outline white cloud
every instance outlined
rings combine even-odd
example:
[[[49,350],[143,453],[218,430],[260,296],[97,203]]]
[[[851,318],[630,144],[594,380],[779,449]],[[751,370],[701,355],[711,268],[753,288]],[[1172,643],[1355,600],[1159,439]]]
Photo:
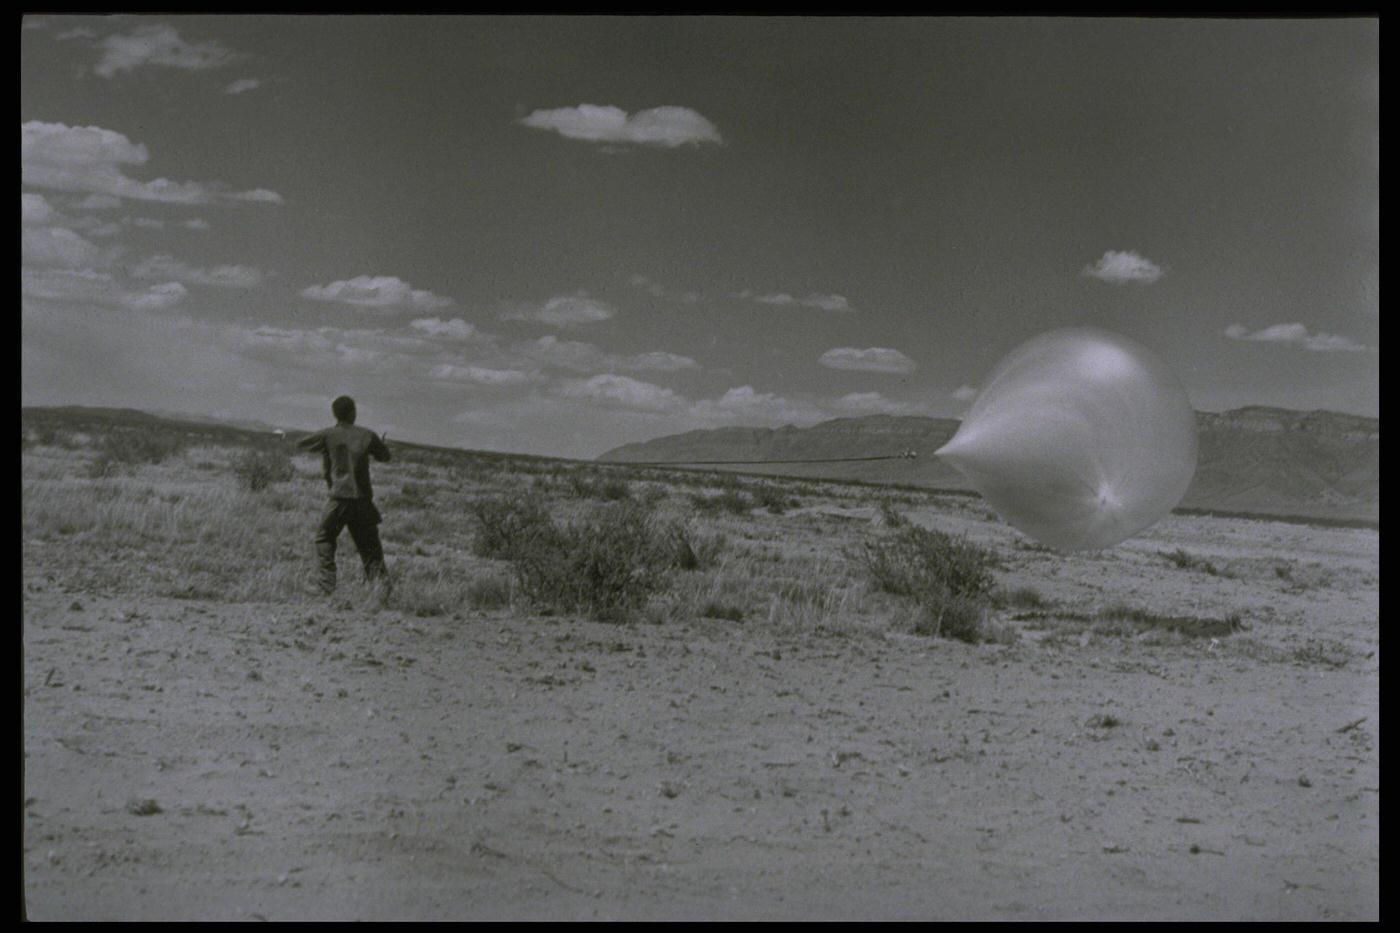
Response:
[[[693,304],[701,301],[701,295],[696,291],[673,292],[661,284],[641,274],[635,274],[629,277],[629,284],[646,292],[654,298],[680,303]]]
[[[618,107],[582,104],[572,107],[535,111],[518,121],[526,127],[557,132],[567,138],[595,142],[644,145],[669,148],[707,143],[722,144],[722,139],[717,128],[698,112],[686,107],[666,106],[643,110],[631,115]]]
[[[868,348],[864,349],[845,347],[830,349],[817,360],[822,365],[834,369],[867,371],[902,374],[910,372],[916,368],[913,361],[897,350],[886,348]]]
[[[118,207],[123,203],[121,199],[115,196],[99,194],[91,194],[75,205],[78,210],[106,210]]]
[[[846,395],[836,400],[832,405],[837,411],[857,415],[870,414],[909,415],[922,413],[920,406],[887,398],[878,392],[855,392]]]
[[[258,79],[252,78],[242,78],[234,81],[227,85],[224,89],[225,94],[234,95],[248,92],[260,87],[262,82]]]
[[[181,226],[191,230],[206,231],[210,229],[210,224],[206,221],[200,218],[192,218],[182,222]]]
[[[1157,281],[1164,273],[1158,265],[1133,251],[1106,251],[1097,262],[1085,266],[1080,274],[1116,284],[1135,282],[1142,283],[1151,283]]]
[[[30,225],[22,227],[22,264],[33,266],[57,266],[71,268],[89,268],[102,263],[102,252],[98,247],[72,231],[62,227]]]
[[[820,421],[828,417],[828,413],[816,405],[793,401],[772,393],[757,392],[749,384],[729,389],[717,399],[701,399],[690,406],[689,414],[704,421],[725,423],[737,420],[751,422],[770,423],[783,422],[788,423]]]
[[[284,201],[277,192],[266,189],[259,188],[227,195],[228,199],[239,201],[280,204]]]
[[[622,364],[625,368],[646,371],[673,371],[698,368],[698,364],[693,358],[664,351],[654,351],[636,355],[624,360]]]
[[[254,288],[262,282],[262,273],[256,268],[238,265],[220,265],[207,269],[194,267],[163,254],[149,257],[131,269],[132,275],[139,279],[160,279],[201,285],[243,288]]]
[[[587,379],[566,379],[559,387],[559,393],[563,398],[590,400],[633,410],[659,412],[672,412],[682,410],[687,405],[684,398],[670,389],[616,374],[600,374]]]
[[[202,70],[219,67],[230,62],[235,57],[230,50],[214,41],[195,43],[185,41],[174,28],[165,24],[139,26],[128,33],[108,36],[98,44],[104,53],[94,69],[95,73],[105,78],[146,65],[156,65],[187,70]]]
[[[466,381],[489,386],[518,386],[538,381],[540,376],[536,373],[515,369],[498,369],[473,365],[465,366],[450,364],[442,364],[434,367],[430,373],[434,379],[457,381]]]
[[[445,320],[435,317],[431,318],[415,319],[409,323],[411,328],[435,337],[446,337],[458,340],[467,340],[477,333],[477,329],[472,325],[459,318]]]
[[[55,218],[55,211],[42,195],[27,193],[22,193],[21,197],[22,217],[22,224],[46,224]]]
[[[523,342],[515,346],[514,353],[539,365],[581,373],[593,373],[627,371],[667,372],[698,368],[698,363],[690,357],[663,351],[653,351],[627,356],[609,353],[588,342],[561,340],[551,334],[535,340]]]
[[[854,310],[845,296],[837,294],[811,293],[804,297],[797,297],[788,293],[774,293],[758,294],[750,290],[744,290],[734,295],[738,298],[777,307],[794,307],[809,308],[831,312],[849,312]]]
[[[30,121],[21,125],[21,177],[24,185],[73,192],[83,192],[135,200],[188,204],[204,204],[219,201],[256,201],[276,204],[282,200],[275,192],[264,189],[232,193],[221,182],[177,182],[162,178],[140,182],[124,174],[126,166],[143,166],[149,159],[149,152],[144,145],[134,143],[121,133],[96,126],[78,127],[64,124]]]
[[[1317,352],[1358,352],[1371,349],[1344,336],[1322,333],[1310,333],[1304,325],[1299,323],[1273,325],[1251,333],[1241,324],[1233,324],[1224,330],[1224,335],[1232,339],[1289,345],[1305,350]]]
[[[167,282],[152,286],[142,291],[128,291],[119,299],[122,304],[134,310],[164,310],[181,302],[187,296],[187,289],[179,282]]]
[[[412,289],[409,283],[392,276],[362,276],[347,280],[336,281],[326,285],[312,285],[302,290],[301,295],[312,300],[343,303],[358,307],[381,309],[392,309],[404,307],[427,310],[445,307],[452,304],[451,299],[435,295],[429,291]]]
[[[45,300],[122,306],[135,310],[164,310],[181,302],[187,293],[183,285],[173,282],[163,283],[142,289],[132,289],[123,284],[110,274],[90,269],[34,269],[26,268],[22,270],[22,292],[26,297]]]
[[[605,303],[589,298],[583,292],[575,295],[559,296],[550,299],[542,305],[514,308],[502,314],[502,319],[535,321],[562,328],[569,328],[601,322],[615,316],[615,310]]]

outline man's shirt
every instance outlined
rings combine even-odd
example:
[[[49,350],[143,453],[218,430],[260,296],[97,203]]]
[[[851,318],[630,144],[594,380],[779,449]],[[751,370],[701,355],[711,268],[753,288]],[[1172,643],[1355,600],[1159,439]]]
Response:
[[[369,456],[383,463],[391,459],[390,451],[384,442],[370,430],[353,425],[338,424],[302,439],[298,444],[301,449],[322,453],[324,474],[332,499],[371,499],[372,495],[369,467]]]

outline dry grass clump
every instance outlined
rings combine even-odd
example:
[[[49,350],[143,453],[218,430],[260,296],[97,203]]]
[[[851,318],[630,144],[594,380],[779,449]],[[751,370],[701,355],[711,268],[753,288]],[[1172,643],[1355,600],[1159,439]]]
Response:
[[[1116,603],[1102,609],[1095,614],[1091,630],[1096,634],[1112,636],[1137,637],[1160,631],[1173,631],[1185,637],[1193,638],[1226,636],[1242,630],[1245,624],[1237,613],[1221,619],[1193,617],[1169,616],[1121,603]]]
[[[521,595],[543,610],[557,612],[582,612],[599,621],[627,621],[665,583],[668,571],[701,566],[696,544],[683,527],[661,522],[648,508],[631,501],[603,507],[570,524],[556,524],[540,499],[527,494],[506,498],[482,500],[474,506],[480,527],[475,550],[479,555],[509,560]],[[707,554],[708,548],[701,542],[700,551]]]
[[[995,553],[968,540],[934,529],[906,525],[894,534],[866,544],[857,560],[878,590],[915,601],[921,609],[913,627],[916,633],[973,642],[1014,640],[1014,630],[992,623],[989,616],[995,581],[991,571],[999,563]]]
[[[242,486],[253,492],[259,492],[274,484],[284,483],[293,479],[296,474],[289,453],[283,449],[270,449],[248,448],[239,453],[232,462],[231,470]]]
[[[728,488],[717,495],[711,496],[697,494],[690,496],[692,506],[697,515],[708,515],[727,514],[743,516],[748,515],[755,506],[754,500],[735,488]]]

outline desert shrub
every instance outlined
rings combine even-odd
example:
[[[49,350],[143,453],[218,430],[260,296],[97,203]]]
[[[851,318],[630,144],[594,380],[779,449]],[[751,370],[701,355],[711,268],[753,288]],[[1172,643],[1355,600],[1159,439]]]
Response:
[[[673,521],[661,526],[661,536],[667,544],[672,568],[687,571],[702,570],[713,566],[727,545],[727,539],[722,535],[703,535],[687,522]]]
[[[897,529],[904,527],[908,524],[907,520],[894,506],[894,502],[889,499],[883,499],[879,505],[881,522],[886,528]]]
[[[512,560],[516,553],[538,547],[537,539],[554,539],[558,533],[540,496],[534,492],[502,497],[480,499],[471,504],[470,510],[479,526],[473,544],[473,551],[479,557]]]
[[[784,514],[788,508],[797,507],[798,501],[776,486],[765,484],[755,488],[754,497],[758,506],[764,508],[771,514],[780,515]]]
[[[704,606],[700,613],[700,617],[717,619],[735,622],[742,622],[744,618],[743,610],[739,607],[715,601],[711,601]]]
[[[1165,558],[1178,568],[1186,570],[1198,570],[1212,576],[1222,576],[1228,578],[1233,578],[1237,575],[1227,567],[1218,567],[1211,562],[1178,548],[1177,550],[1170,552],[1159,552],[1159,555]]]
[[[934,590],[920,598],[917,615],[914,619],[914,633],[956,640],[973,644],[984,642],[1015,642],[1015,632],[1006,626],[996,625],[989,616],[987,600],[949,593],[945,590]]]
[[[569,479],[569,491],[573,497],[583,499],[596,499],[606,501],[624,501],[631,498],[631,491],[627,482],[616,478],[596,478],[584,473],[575,473]]]
[[[507,608],[511,605],[512,590],[510,581],[497,577],[484,577],[473,580],[468,586],[466,594],[468,604],[472,609],[485,610]]]
[[[715,496],[695,495],[690,496],[692,506],[697,514],[710,515],[725,513],[737,515],[747,515],[754,507],[754,501],[736,488],[727,488]]]
[[[995,553],[970,541],[964,536],[956,537],[935,529],[907,526],[895,534],[867,544],[858,559],[876,587],[894,595],[918,598],[943,589],[951,595],[987,601],[996,583],[990,569],[998,563]]]
[[[1023,586],[1009,591],[1002,591],[997,593],[997,601],[1002,605],[1018,609],[1043,609],[1049,606],[1049,602],[1041,592],[1032,587]]]
[[[242,485],[254,492],[259,492],[273,484],[290,481],[295,475],[295,469],[288,453],[281,449],[264,449],[248,448],[237,455],[232,463],[232,471]]]
[[[867,544],[858,559],[874,585],[880,590],[914,600],[920,608],[913,628],[917,633],[951,638],[971,642],[1007,639],[1009,630],[991,626],[989,612],[995,581],[990,569],[998,563],[995,553],[962,537],[955,537],[939,530],[909,525],[902,528],[895,534]]]
[[[104,435],[98,446],[99,458],[106,458],[115,463],[127,465],[160,463],[177,454],[184,448],[180,437],[156,430],[143,431],[127,430],[115,430]]]
[[[598,621],[623,621],[646,601],[647,597],[660,588],[675,559],[649,511],[631,502],[608,507],[552,534],[535,535],[529,547],[516,549],[511,558],[521,593],[534,604],[560,612],[582,611]]]

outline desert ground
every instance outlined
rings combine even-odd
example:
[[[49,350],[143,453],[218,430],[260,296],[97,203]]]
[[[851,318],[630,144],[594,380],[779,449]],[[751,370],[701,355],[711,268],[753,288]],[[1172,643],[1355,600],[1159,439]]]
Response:
[[[348,534],[341,539],[339,593],[323,598],[311,589],[312,536],[323,499],[318,463],[303,456],[259,490],[238,446],[177,441],[149,451],[87,431],[27,430],[22,457],[24,892],[29,919],[1235,919],[1377,919],[1379,914],[1379,531],[1176,514],[1110,551],[1064,555],[1034,545],[972,498],[923,491],[481,456],[431,457],[405,449],[375,473],[393,595],[363,585]],[[528,585],[521,558],[484,557],[482,502],[509,495],[532,497],[562,526],[628,506],[669,524],[693,558],[665,568],[627,612],[560,610]],[[912,527],[938,530],[980,548],[996,584],[959,638],[930,623],[926,603],[881,588],[860,555]]]

